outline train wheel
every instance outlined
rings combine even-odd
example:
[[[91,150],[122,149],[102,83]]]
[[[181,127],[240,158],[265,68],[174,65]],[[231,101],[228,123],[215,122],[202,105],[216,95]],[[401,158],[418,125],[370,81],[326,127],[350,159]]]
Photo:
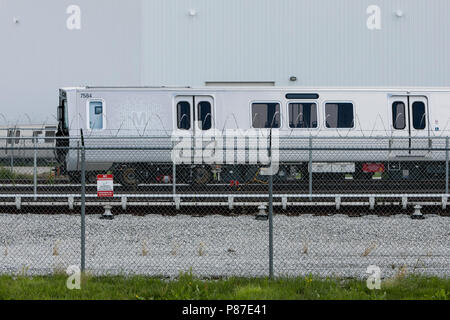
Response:
[[[68,175],[70,183],[80,183],[81,181],[81,173],[79,172],[69,172]]]
[[[90,184],[94,184],[97,183],[97,174],[96,176],[95,172],[89,172],[87,173],[86,174],[86,183]]]
[[[121,179],[121,183],[126,186],[134,186],[138,184],[138,179],[135,168],[130,167],[126,167],[124,168],[123,168],[120,175]]]
[[[202,167],[198,167],[194,169],[194,182],[197,184],[206,184],[210,182],[212,177],[211,176],[211,172],[206,168]]]

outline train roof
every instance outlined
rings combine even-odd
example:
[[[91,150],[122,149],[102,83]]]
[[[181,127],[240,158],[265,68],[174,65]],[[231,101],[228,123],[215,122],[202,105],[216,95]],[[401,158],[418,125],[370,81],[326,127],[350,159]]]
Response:
[[[201,87],[179,86],[82,86],[78,87],[64,87],[60,90],[71,91],[75,90],[78,91],[88,90],[86,91],[100,91],[104,90],[111,91],[192,91],[273,91],[306,92],[322,92],[326,91],[333,92],[337,91],[352,92],[450,92],[450,87],[303,87],[291,86],[287,87],[267,86],[205,86]]]
[[[14,125],[0,126],[0,130],[16,129],[17,130],[37,130],[35,129],[43,130],[47,129],[49,130],[53,130],[57,129],[57,125],[58,126],[55,122],[55,124],[51,123],[52,124],[40,124],[20,125],[22,124]]]

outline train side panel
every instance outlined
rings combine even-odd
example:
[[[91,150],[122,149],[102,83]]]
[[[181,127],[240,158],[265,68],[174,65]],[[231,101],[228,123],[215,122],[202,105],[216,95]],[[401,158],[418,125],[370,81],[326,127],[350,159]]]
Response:
[[[246,130],[252,128],[252,103],[280,103],[281,127],[273,129],[280,137],[280,161],[298,167],[304,166],[309,160],[310,154],[307,150],[287,151],[290,147],[307,149],[311,144],[313,148],[340,148],[335,151],[312,151],[313,162],[320,164],[334,162],[342,163],[344,170],[357,171],[365,164],[378,162],[383,163],[388,167],[390,162],[424,162],[445,160],[445,152],[429,152],[431,137],[446,137],[450,124],[450,92],[420,90],[409,92],[405,90],[315,90],[319,97],[311,99],[287,99],[286,94],[290,92],[303,92],[295,89],[215,89],[210,88],[198,89],[96,89],[80,88],[70,92],[68,96],[71,101],[69,105],[70,131],[72,135],[78,136],[80,127],[84,130],[85,137],[96,137],[88,140],[87,148],[128,147],[135,148],[131,156],[129,150],[87,150],[86,158],[88,171],[103,171],[113,169],[115,165],[132,166],[139,163],[144,164],[171,163],[170,150],[155,152],[138,150],[142,147],[152,147],[156,145],[168,149],[172,147],[171,133],[178,130],[176,107],[177,97],[209,97],[213,103],[212,120],[212,127],[222,132],[235,129]],[[399,130],[394,127],[393,102],[397,101],[407,103],[410,98],[418,102],[424,101],[425,113],[422,120],[426,124],[423,128],[411,130],[412,134],[407,129]],[[318,121],[317,128],[290,128],[289,105],[294,102],[300,104],[305,102],[313,103],[317,105]],[[337,103],[345,103],[353,105],[353,122],[349,128],[327,128],[326,121],[328,116],[326,106]],[[67,159],[69,171],[79,171],[80,153],[74,150],[69,152]],[[418,152],[396,151],[395,147],[404,147],[410,144],[410,140],[417,137],[420,143],[415,145],[425,149]],[[445,147],[445,139],[433,140],[433,147]],[[128,139],[124,137],[143,137],[152,135],[153,139]],[[191,134],[199,132],[197,127],[192,127],[187,131]],[[94,116],[102,123],[93,124],[91,120]],[[269,129],[261,129],[268,136]],[[110,140],[111,136],[124,138]],[[361,146],[366,146],[367,150],[360,151]]]

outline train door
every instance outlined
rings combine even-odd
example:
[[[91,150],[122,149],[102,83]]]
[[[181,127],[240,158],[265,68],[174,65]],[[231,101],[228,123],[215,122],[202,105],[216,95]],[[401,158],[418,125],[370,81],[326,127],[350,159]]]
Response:
[[[13,154],[13,150],[12,149],[8,150],[8,148],[12,148],[14,143],[13,137],[15,134],[15,129],[7,129],[7,138],[5,141],[5,156],[7,155],[11,155]]]
[[[20,148],[21,138],[21,130],[16,128],[11,129],[11,128],[7,130],[7,132],[6,147],[10,149],[9,150],[5,150],[5,155],[9,156],[11,160],[11,165],[13,164],[15,156],[16,157],[24,156],[23,155],[24,149]]]
[[[104,129],[104,123],[103,117],[104,119],[103,101],[89,101],[89,128],[92,129],[98,129],[96,130]]]
[[[392,139],[391,146],[394,149],[391,154],[397,157],[424,157],[428,154],[430,146],[429,133],[429,114],[428,101],[425,96],[415,96],[410,95],[406,96],[390,96],[389,103],[391,118]],[[400,147],[403,150],[394,150]]]
[[[174,128],[181,134],[192,139],[192,147],[194,148],[201,147],[195,145],[195,136],[199,136],[203,133],[214,128],[214,99],[210,96],[205,96],[198,95],[194,96],[175,96],[175,104],[174,117],[175,121]]]

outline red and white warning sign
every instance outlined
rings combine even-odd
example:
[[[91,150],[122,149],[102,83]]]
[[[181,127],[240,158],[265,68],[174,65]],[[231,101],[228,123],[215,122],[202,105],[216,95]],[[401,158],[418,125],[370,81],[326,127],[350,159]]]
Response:
[[[97,175],[97,196],[100,197],[113,197],[113,175],[109,174],[105,175]]]

